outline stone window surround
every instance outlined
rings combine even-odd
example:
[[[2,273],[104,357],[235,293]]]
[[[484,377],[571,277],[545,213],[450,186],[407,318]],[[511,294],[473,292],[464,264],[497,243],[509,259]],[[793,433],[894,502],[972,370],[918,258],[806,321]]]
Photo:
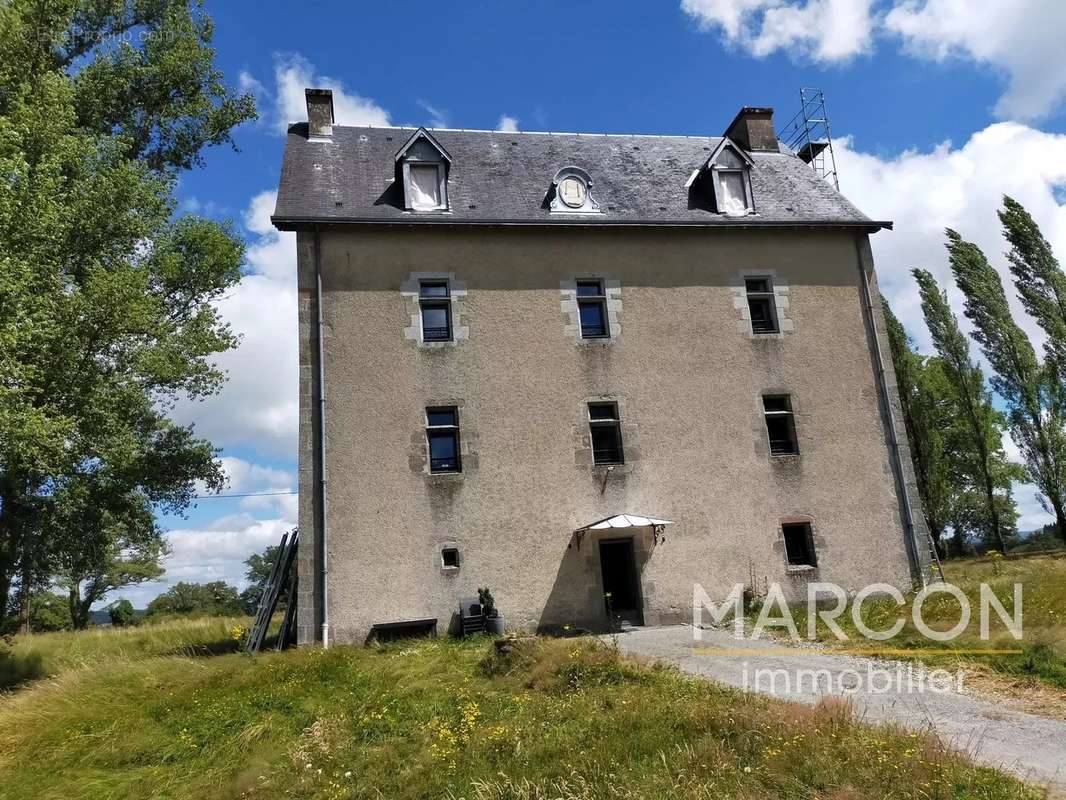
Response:
[[[469,327],[462,324],[462,318],[465,311],[465,303],[468,291],[464,282],[456,280],[454,272],[412,272],[401,286],[401,292],[411,324],[403,330],[405,339],[414,343],[421,349],[433,349],[454,347],[469,338]],[[445,341],[424,341],[422,335],[420,292],[421,282],[434,280],[448,282],[451,308],[452,339]]]
[[[784,515],[779,519],[772,547],[775,553],[779,554],[784,566],[786,575],[799,578],[816,579],[821,568],[824,555],[828,549],[824,537],[820,534],[814,516],[805,514]],[[792,565],[788,563],[783,530],[784,524],[806,523],[810,525],[812,542],[817,562],[816,566]]]
[[[479,440],[479,436],[475,428],[471,425],[464,400],[455,398],[429,398],[422,403],[419,409],[420,424],[417,430],[412,433],[408,455],[409,467],[413,473],[422,474],[428,482],[446,484],[464,480],[464,474],[476,471],[479,465],[479,456],[476,446]],[[458,413],[458,419],[461,472],[430,472],[429,447],[426,432],[425,408],[454,406]]]
[[[640,460],[639,431],[638,425],[633,421],[633,404],[624,396],[617,393],[584,397],[579,408],[580,421],[571,427],[575,449],[575,465],[582,470],[587,469],[591,475],[601,478],[607,473],[614,475],[626,475],[633,471],[635,464]],[[589,403],[615,403],[618,411],[621,434],[624,463],[608,465],[594,463],[588,407]]]
[[[800,420],[801,405],[793,390],[785,386],[769,386],[761,390],[756,399],[756,411],[759,417],[759,440],[755,451],[769,459],[772,464],[785,464],[799,460],[804,451],[803,440],[803,431]],[[770,433],[766,428],[766,409],[762,402],[763,397],[788,397],[792,413],[792,428],[795,432],[796,440],[796,451],[776,453],[770,451]]]
[[[751,269],[735,273],[730,283],[735,311],[739,311],[738,331],[751,339],[768,340],[781,339],[794,332],[794,322],[790,316],[790,284],[786,278],[779,277],[775,269]],[[769,278],[773,287],[775,311],[779,332],[755,334],[752,329],[745,281],[752,278]]]
[[[443,575],[449,576],[453,576],[458,574],[461,568],[462,562],[462,552],[458,542],[450,540],[440,543],[438,555],[440,570]],[[448,566],[444,564],[443,557],[444,550],[450,550],[453,549],[458,553],[458,565],[454,566]]]
[[[755,397],[756,431],[755,451],[758,456],[768,459],[771,464],[787,464],[799,461],[805,451],[801,415],[801,404],[795,392],[786,387],[778,386],[769,386],[758,392]],[[787,396],[788,396],[792,412],[797,448],[797,452],[789,454],[774,454],[770,452],[769,438],[765,418],[765,409],[763,403],[763,396]]]
[[[560,281],[561,310],[565,317],[564,334],[578,344],[586,346],[603,346],[612,344],[621,334],[622,292],[620,280],[605,275],[590,272],[573,274]],[[602,280],[606,298],[607,312],[608,336],[595,338],[582,338],[581,333],[580,313],[577,297],[577,284],[579,280]]]

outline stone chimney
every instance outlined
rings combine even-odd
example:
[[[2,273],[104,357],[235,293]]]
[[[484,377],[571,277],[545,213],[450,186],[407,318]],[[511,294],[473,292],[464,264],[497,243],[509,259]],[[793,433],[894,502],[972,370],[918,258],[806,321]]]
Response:
[[[332,135],[332,128],[334,121],[334,112],[332,90],[307,88],[305,92],[308,120],[308,133],[310,137],[327,137]]]
[[[734,142],[748,151],[778,151],[778,139],[774,129],[772,108],[754,107],[744,106],[739,112],[724,134]]]

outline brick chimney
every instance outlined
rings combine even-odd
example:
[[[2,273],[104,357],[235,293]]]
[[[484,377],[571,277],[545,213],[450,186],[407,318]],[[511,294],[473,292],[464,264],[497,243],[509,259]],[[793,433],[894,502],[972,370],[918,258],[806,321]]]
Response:
[[[334,112],[332,90],[328,89],[322,89],[306,88],[305,92],[308,120],[308,134],[312,137],[327,137],[332,135],[332,128],[334,121]]]
[[[778,139],[774,129],[773,120],[773,108],[751,107],[744,106],[738,113],[724,134],[734,142],[748,151],[778,151]]]

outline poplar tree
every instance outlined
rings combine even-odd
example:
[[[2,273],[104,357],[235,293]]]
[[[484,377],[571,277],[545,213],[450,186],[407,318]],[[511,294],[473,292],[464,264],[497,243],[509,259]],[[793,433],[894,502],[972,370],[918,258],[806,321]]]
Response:
[[[1006,552],[1000,505],[997,501],[997,489],[1002,487],[1003,479],[997,467],[1000,433],[981,369],[971,360],[968,342],[950,308],[946,295],[929,272],[915,268],[912,272],[918,284],[923,314],[935,348],[939,354],[944,376],[952,389],[960,420],[961,445],[963,453],[960,462],[962,468],[981,495],[992,545],[1001,552]]]
[[[1066,396],[1053,359],[1042,365],[1039,361],[1029,339],[1013,319],[1000,277],[977,246],[964,240],[955,230],[947,229],[950,264],[958,286],[965,297],[965,313],[974,326],[973,335],[994,372],[991,381],[993,389],[1006,401],[1011,434],[1023,455],[1030,480],[1040,488],[1045,509],[1054,514],[1060,535],[1066,533],[1064,502],[1063,468],[1066,463],[1066,437],[1063,432],[1066,421]],[[1032,284],[1030,300],[1045,296]]]
[[[1011,246],[1007,256],[1018,294],[1026,311],[1041,327],[1048,336],[1044,346],[1047,363],[1053,366],[1061,381],[1066,381],[1066,278],[1050,246],[1032,217],[1021,204],[1008,196],[1004,196],[1004,206],[998,213],[1005,237]]]
[[[943,439],[941,409],[944,399],[936,394],[937,383],[929,380],[927,361],[912,348],[910,338],[886,300],[881,300],[887,327],[890,350],[920,498],[926,523],[938,552],[942,552],[941,538],[948,523],[950,490],[948,468]]]

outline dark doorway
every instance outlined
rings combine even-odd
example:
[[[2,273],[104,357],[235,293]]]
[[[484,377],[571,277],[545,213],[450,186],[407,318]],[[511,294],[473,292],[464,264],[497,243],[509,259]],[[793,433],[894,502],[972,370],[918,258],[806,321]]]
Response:
[[[604,540],[599,542],[601,569],[605,599],[605,608],[614,618],[636,625],[643,625],[642,606],[632,538]],[[607,594],[611,594],[608,602]]]

